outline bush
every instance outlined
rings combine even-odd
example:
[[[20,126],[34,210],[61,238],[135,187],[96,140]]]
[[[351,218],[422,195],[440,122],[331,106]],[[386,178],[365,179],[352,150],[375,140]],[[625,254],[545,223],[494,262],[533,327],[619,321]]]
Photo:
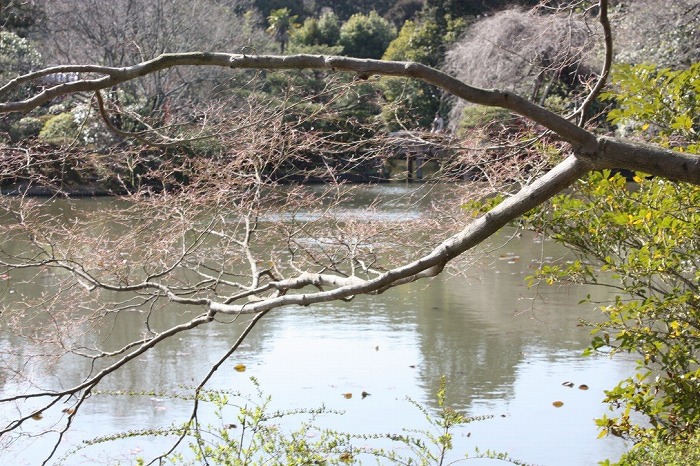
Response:
[[[0,31],[0,78],[4,82],[19,74],[27,73],[41,64],[41,56],[27,39],[22,38],[13,33],[4,31]]]
[[[78,134],[78,126],[72,113],[66,112],[54,116],[47,121],[39,133],[39,139],[52,144],[61,145],[70,143],[75,139]]]
[[[19,141],[25,139],[33,138],[38,136],[44,125],[44,124],[39,118],[31,117],[24,117],[12,124],[10,131],[10,136],[12,141]]]
[[[547,214],[536,220],[535,227],[570,247],[580,258],[570,263],[545,265],[539,272],[539,278],[551,283],[562,279],[604,284],[618,294],[601,309],[606,320],[592,324],[594,337],[589,352],[625,352],[639,355],[637,373],[619,382],[617,386],[606,392],[606,401],[614,413],[596,421],[604,432],[641,442],[655,440],[671,444],[696,436],[700,431],[700,411],[698,401],[700,390],[700,202],[700,186],[683,183],[675,183],[637,173],[631,186],[626,178],[609,170],[591,174],[568,193],[552,199]],[[673,71],[645,65],[617,68],[613,90],[601,96],[616,105],[607,117],[615,125],[634,123],[630,128],[643,138],[681,151],[698,152],[700,145],[697,123],[700,113],[700,105],[696,94],[700,63],[686,70]],[[637,424],[633,413],[643,416],[647,423]]]
[[[190,422],[161,429],[146,428],[88,440],[69,453],[66,458],[92,446],[136,437],[180,437],[187,441],[191,455],[180,449],[168,454],[167,461],[171,464],[186,466],[203,464],[235,466],[265,464],[274,466],[323,464],[328,465],[361,464],[361,458],[371,459],[371,463],[404,465],[413,464],[440,466],[447,463],[446,454],[453,449],[453,431],[472,422],[488,419],[494,416],[468,417],[446,405],[446,378],[442,376],[436,395],[438,409],[435,413],[413,400],[407,400],[425,415],[427,429],[405,429],[402,433],[386,434],[350,434],[321,428],[316,425],[317,418],[322,415],[343,413],[324,408],[281,411],[272,411],[270,397],[263,394],[256,379],[250,378],[257,389],[257,397],[249,398],[236,392],[224,390],[202,390],[197,397],[201,410],[212,409],[217,421],[213,424],[205,426],[194,425]],[[477,447],[474,454],[465,454],[465,459],[487,458],[520,465],[526,464],[511,458],[508,454],[491,451],[479,451]],[[105,394],[133,396],[154,396],[153,392],[109,392]],[[298,416],[306,417],[298,428],[280,427]],[[182,394],[157,393],[158,397],[190,400],[190,396]],[[375,443],[381,444],[391,443],[392,449],[371,446]],[[137,464],[146,464],[145,459],[139,458]],[[230,422],[235,412],[234,423]]]
[[[386,20],[381,17],[373,10],[369,15],[357,14],[353,15],[341,28],[340,33],[339,44],[343,46],[344,54],[352,57],[377,59],[381,58],[387,48],[397,34],[396,28]]]
[[[473,106],[466,106],[463,111],[462,118],[459,123],[459,129],[462,134],[466,130],[477,128],[483,128],[488,127],[497,122],[505,122],[513,120],[513,116],[510,111],[495,107]]]
[[[700,437],[696,436],[684,442],[666,443],[655,441],[638,445],[620,459],[618,466],[684,466],[692,464],[700,464]]]

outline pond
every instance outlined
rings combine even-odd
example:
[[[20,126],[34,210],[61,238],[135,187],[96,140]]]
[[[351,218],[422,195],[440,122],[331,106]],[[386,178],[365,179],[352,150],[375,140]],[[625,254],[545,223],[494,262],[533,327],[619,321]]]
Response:
[[[429,429],[425,416],[410,400],[437,413],[435,394],[444,375],[447,385],[447,402],[451,407],[470,416],[493,416],[456,429],[452,461],[475,449],[502,451],[523,462],[544,465],[591,465],[605,459],[616,460],[628,446],[616,438],[599,439],[594,420],[608,411],[602,403],[603,391],[631,373],[635,365],[630,357],[581,356],[590,339],[589,330],[578,323],[580,318],[595,320],[599,315],[593,306],[576,304],[589,294],[598,301],[608,298],[601,287],[563,286],[528,288],[524,279],[544,257],[563,257],[567,252],[552,242],[532,234],[506,229],[481,250],[464,274],[443,276],[391,290],[378,296],[358,297],[350,302],[287,308],[274,311],[259,323],[242,346],[215,375],[209,388],[240,391],[255,403],[257,399],[253,376],[266,396],[270,395],[272,409],[327,408],[344,414],[325,414],[315,420],[318,425],[352,433],[402,433],[402,429]],[[158,391],[174,393],[196,383],[230,347],[242,327],[212,324],[170,340],[108,379],[102,389],[126,391]],[[190,402],[157,394],[134,396],[101,394],[88,399],[57,456],[87,439],[137,429],[165,427],[189,418]],[[138,457],[151,458],[170,446],[171,437],[136,437],[82,449],[68,459],[67,464],[133,464]],[[51,435],[13,442],[0,452],[0,464],[35,465],[55,438]],[[83,361],[67,362],[45,373],[46,386],[68,385],[84,367]],[[415,188],[410,185],[387,185],[370,188],[398,197]],[[23,389],[0,378],[3,397]],[[362,199],[346,206],[349,216],[363,213]],[[287,421],[292,426],[309,418],[297,415]],[[86,209],[107,200],[84,200]],[[12,407],[4,406],[1,419],[10,418]],[[3,335],[2,345],[16,344],[10,335]],[[386,204],[384,215],[394,215],[391,203]],[[495,461],[471,461],[466,464],[499,464]],[[128,321],[118,333],[129,334]],[[45,427],[55,420],[42,418]],[[211,413],[206,421],[217,422]],[[109,335],[118,342],[121,335]],[[234,370],[244,364],[245,371]]]

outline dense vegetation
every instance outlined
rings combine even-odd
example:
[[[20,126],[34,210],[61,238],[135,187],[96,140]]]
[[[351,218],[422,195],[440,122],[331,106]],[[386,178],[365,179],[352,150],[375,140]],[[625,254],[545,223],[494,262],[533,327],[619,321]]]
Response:
[[[254,53],[318,53],[415,61],[439,68],[447,63],[447,52],[479,17],[513,5],[536,4],[532,1],[471,2],[416,0],[377,2],[289,2],[234,0],[169,0],[155,4],[144,1],[99,2],[94,0],[31,2],[12,0],[3,4],[0,18],[3,34],[0,56],[3,80],[44,65],[82,63],[122,66],[154,57],[166,52],[203,50]],[[199,70],[167,71],[125,86],[106,96],[105,109],[116,114],[111,119],[116,130],[134,134],[149,127],[169,127],[168,143],[196,155],[214,153],[221,148],[199,131],[198,122],[223,123],[227,111],[234,111],[250,100],[294,107],[300,118],[314,114],[314,129],[320,129],[338,143],[353,143],[384,131],[429,129],[437,111],[446,117],[454,103],[431,85],[395,78],[356,84],[352,95],[333,100],[324,92],[326,76],[315,72],[261,73],[242,72],[236,74]],[[52,149],[66,146],[76,153],[86,149],[97,155],[115,143],[131,151],[139,144],[105,129],[91,102],[80,97],[46,106],[31,116],[4,116],[0,122],[0,134],[6,142],[25,144],[31,140],[42,144],[49,160]],[[124,190],[114,179],[129,180],[134,167],[98,164],[82,173],[72,170],[64,171],[61,186],[83,188],[101,179],[99,191]],[[385,167],[360,165],[347,174],[352,179],[380,179],[387,175]],[[358,157],[357,146],[346,151],[335,151],[340,162]],[[312,164],[320,164],[321,154],[307,154]],[[72,76],[55,76],[56,80],[71,80]],[[196,133],[198,143],[188,142]],[[163,158],[173,151],[161,150]],[[457,115],[452,127],[462,118]]]
[[[555,198],[546,208],[549,213],[536,215],[535,227],[569,246],[579,257],[568,265],[552,264],[540,269],[540,277],[551,283],[562,279],[596,283],[610,287],[616,292],[613,301],[600,309],[606,318],[601,322],[589,323],[595,330],[590,352],[616,353],[620,351],[639,355],[637,374],[625,379],[607,393],[606,400],[615,411],[597,421],[604,432],[642,442],[640,449],[647,449],[646,442],[657,441],[681,444],[697,436],[700,425],[698,394],[700,390],[700,203],[699,186],[648,177],[642,173],[635,174],[631,185],[621,173],[594,172],[570,193]],[[645,139],[683,151],[698,152],[700,140],[697,130],[700,117],[700,62],[685,70],[675,71],[650,65],[621,66],[616,69],[614,87],[602,97],[616,103],[607,116],[611,123]],[[642,414],[649,425],[641,425],[633,420],[635,415]]]

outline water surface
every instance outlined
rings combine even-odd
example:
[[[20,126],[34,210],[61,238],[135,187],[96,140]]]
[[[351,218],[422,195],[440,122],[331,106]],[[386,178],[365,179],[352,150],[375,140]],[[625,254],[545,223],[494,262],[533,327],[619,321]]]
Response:
[[[315,421],[320,425],[355,433],[399,433],[405,428],[427,428],[424,415],[406,397],[436,412],[435,394],[441,377],[446,377],[449,405],[471,416],[494,416],[455,430],[454,460],[477,448],[506,452],[520,461],[545,465],[590,465],[606,458],[617,459],[627,446],[617,439],[598,439],[593,419],[604,414],[603,392],[634,369],[630,359],[581,356],[590,338],[587,329],[579,326],[579,318],[597,319],[594,307],[576,304],[588,294],[604,300],[603,289],[577,286],[527,288],[524,279],[544,257],[562,257],[566,251],[539,237],[506,229],[458,276],[447,275],[395,289],[378,296],[357,297],[352,302],[285,308],[271,312],[253,331],[241,349],[216,373],[209,387],[240,391],[256,401],[255,388],[249,377],[255,377],[275,409],[316,408],[320,406],[344,411],[343,415],[324,415]],[[234,325],[214,324],[169,341],[106,380],[103,389],[130,391],[153,390],[176,392],[199,381],[210,367],[229,349],[243,327],[243,322]],[[133,429],[156,428],[187,420],[191,407],[188,402],[155,395],[149,396],[96,395],[90,398],[66,439],[66,445],[76,446],[83,440]],[[134,438],[85,449],[70,458],[66,464],[132,463],[139,457],[151,458],[169,445],[170,438]],[[46,450],[48,437],[16,441],[0,454],[0,464],[33,465]],[[42,376],[47,386],[60,387],[76,381],[85,362],[69,360]],[[397,196],[372,215],[395,219],[405,199],[406,185],[369,188],[364,194],[370,198],[379,190]],[[170,325],[187,317],[187,310],[174,308],[171,313],[159,316],[154,325]],[[127,318],[109,337],[115,346],[125,342],[131,326]],[[356,199],[343,207],[346,216],[363,216],[364,199]],[[6,383],[1,387],[3,397],[23,388]],[[2,345],[16,344],[12,337],[4,334]],[[12,414],[12,407],[4,406],[3,419]],[[41,420],[43,428],[61,418]],[[236,364],[245,364],[245,373],[234,370]],[[564,402],[561,408],[553,407],[554,400]],[[575,387],[561,385],[569,380]],[[209,412],[208,421],[217,422]],[[590,389],[577,389],[583,383]]]

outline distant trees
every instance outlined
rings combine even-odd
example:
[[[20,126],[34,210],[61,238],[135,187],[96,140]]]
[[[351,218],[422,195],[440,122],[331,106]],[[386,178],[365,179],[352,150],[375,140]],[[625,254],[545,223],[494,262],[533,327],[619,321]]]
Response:
[[[383,18],[375,11],[371,11],[368,15],[360,14],[356,14],[352,16],[341,26],[340,31],[339,44],[343,46],[343,52],[345,55],[359,58],[370,58],[377,59],[381,58],[389,44],[396,36],[396,29],[393,25]]]
[[[47,0],[46,7],[48,20],[47,28],[51,38],[44,44],[53,60],[70,63],[86,61],[111,66],[120,66],[131,61],[148,59],[166,52],[240,48],[247,44],[248,37],[244,34],[245,20],[236,12],[234,7],[212,0],[164,0],[157,2],[141,0],[117,0],[113,2],[104,2],[96,0]]]
[[[280,46],[280,53],[284,54],[286,45],[289,39],[290,33],[294,28],[298,26],[297,20],[298,16],[291,13],[290,9],[285,7],[271,11],[268,17],[268,22],[269,26],[267,31],[273,35],[275,40]]]
[[[135,61],[148,60],[163,53],[202,50],[241,50],[246,46],[259,50],[269,43],[262,31],[252,25],[250,19],[238,14],[234,4],[227,5],[213,0],[165,0],[157,2],[142,0],[118,0],[107,2],[96,0],[46,0],[48,40],[42,43],[42,50],[49,63],[94,63],[110,66],[121,66]],[[143,99],[143,107],[149,111],[160,111],[169,99],[206,99],[207,91],[192,84],[210,81],[210,89],[217,85],[216,73],[190,73],[184,71],[158,73],[132,83],[128,90],[136,100]]]
[[[37,34],[46,19],[46,15],[41,1],[33,0],[4,0],[0,2],[0,30],[10,31],[21,37],[25,38],[31,34]]]
[[[373,11],[377,12],[380,16],[384,16],[387,11],[396,3],[396,0],[315,0],[316,5],[321,9],[326,8],[333,10],[343,22],[348,21],[352,15],[357,14],[369,15]]]
[[[397,0],[389,10],[385,13],[384,17],[400,28],[406,20],[414,19],[417,13],[423,8],[424,2],[423,0]]]
[[[293,52],[316,50],[322,50],[327,53],[341,54],[343,49],[342,45],[339,45],[340,33],[340,22],[336,14],[331,11],[325,11],[319,18],[311,17],[305,19],[303,25],[294,31],[290,39],[294,47]]]
[[[546,14],[538,10],[527,11],[518,9],[509,9],[483,19],[470,26],[466,33],[447,53],[445,68],[459,78],[483,87],[489,87],[496,82],[508,89],[515,91],[542,105],[552,104],[568,106],[570,112],[575,104],[575,93],[583,91],[583,86],[601,65],[598,58],[590,53],[595,37],[591,37],[587,24],[579,18],[566,15]],[[468,103],[457,102],[450,115],[451,127],[456,128]],[[485,63],[485,66],[473,66],[474,63]],[[559,107],[560,112],[568,109]],[[554,102],[547,102],[554,97]]]
[[[466,27],[466,21],[462,19],[443,18],[441,23],[436,21],[430,10],[419,15],[416,21],[407,20],[401,29],[398,36],[388,47],[383,57],[385,60],[412,61],[434,67],[442,67],[446,47],[450,45],[462,32]],[[397,122],[402,122],[410,128],[420,127],[427,128],[438,110],[444,113],[448,110],[448,103],[436,88],[424,82],[397,78],[385,78],[383,82],[383,92],[390,104],[384,107],[384,118],[390,126],[395,126]]]
[[[475,16],[485,14],[491,14],[512,5],[537,5],[541,0],[438,0],[425,0],[424,4],[425,8],[434,10],[437,17],[443,17],[448,16],[454,18],[468,16]]]
[[[295,15],[299,17],[307,13],[305,6],[305,2],[302,0],[253,0],[248,2],[250,6],[257,10],[260,14],[262,18],[266,18],[275,10],[287,8],[291,15]]]
[[[6,82],[18,75],[27,73],[42,66],[44,62],[40,54],[33,43],[28,39],[8,30],[0,29],[0,82]],[[15,140],[38,132],[42,125],[36,118],[23,119],[21,115],[13,115],[0,118],[0,140],[9,138]],[[25,86],[8,93],[7,96],[13,98],[20,98],[27,89]],[[22,24],[31,24],[30,20],[24,19]],[[16,21],[13,25],[17,25]]]
[[[659,1],[649,0],[636,0],[632,2],[622,2],[613,12],[618,31],[616,42],[619,52],[618,60],[630,64],[653,63],[663,67],[677,67],[686,68],[700,60],[700,3],[694,0]],[[649,40],[652,36],[655,40]]]
[[[25,74],[39,67],[42,63],[42,59],[40,54],[29,40],[23,38],[12,32],[0,31],[0,79],[6,81],[19,74]]]
[[[384,94],[391,105],[386,106],[384,110],[384,118],[392,127],[397,122],[402,122],[412,129],[417,127],[428,128],[436,112],[440,110],[441,100],[441,92],[436,88],[428,83],[400,78],[384,78],[383,83]],[[385,60],[413,61],[435,67],[440,65],[442,42],[442,37],[436,24],[431,21],[422,21],[418,23],[407,20],[402,27],[398,36],[389,46],[383,57]]]

